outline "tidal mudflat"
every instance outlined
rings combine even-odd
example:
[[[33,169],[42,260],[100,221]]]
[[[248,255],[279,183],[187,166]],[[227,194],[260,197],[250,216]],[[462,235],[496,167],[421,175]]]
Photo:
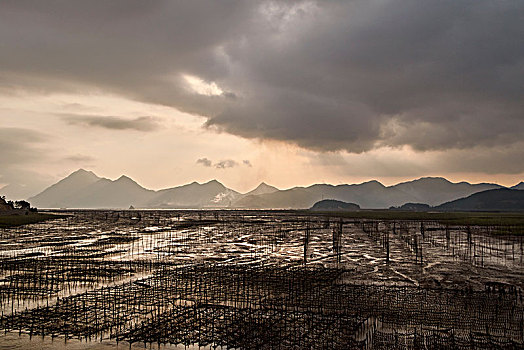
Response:
[[[0,229],[0,330],[0,348],[88,349],[161,347],[166,349],[194,347],[207,348],[355,349],[478,348],[520,348],[524,346],[524,235],[500,234],[492,226],[451,224],[429,220],[349,218],[309,213],[270,211],[72,211],[66,216],[40,223]]]

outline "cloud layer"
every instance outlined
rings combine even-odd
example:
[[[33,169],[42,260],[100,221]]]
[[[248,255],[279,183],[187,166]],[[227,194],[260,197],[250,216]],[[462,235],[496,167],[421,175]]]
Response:
[[[222,160],[217,162],[213,162],[213,161],[205,157],[203,158],[197,159],[196,163],[205,167],[213,167],[217,169],[223,169],[232,168],[236,167],[240,165],[240,163],[234,160],[230,159]],[[247,160],[243,160],[241,164],[248,167],[252,167],[251,161]]]
[[[148,131],[152,131],[158,129],[159,125],[158,121],[154,118],[145,116],[132,119],[128,119],[120,117],[111,116],[69,115],[63,118],[70,124],[94,127],[98,127],[115,130],[125,130]]]
[[[419,151],[509,147],[524,138],[524,116],[524,3],[520,1],[412,0],[296,1],[195,1],[185,2],[124,0],[107,2],[83,2],[7,0],[0,3],[0,44],[8,49],[0,51],[0,78],[6,88],[36,89],[47,91],[71,91],[99,89],[143,101],[173,106],[183,111],[206,116],[208,126],[248,138],[280,140],[318,151],[344,150],[357,153],[379,148],[408,146]],[[114,129],[153,130],[157,125],[146,117],[126,121],[110,117],[82,117],[67,121]]]

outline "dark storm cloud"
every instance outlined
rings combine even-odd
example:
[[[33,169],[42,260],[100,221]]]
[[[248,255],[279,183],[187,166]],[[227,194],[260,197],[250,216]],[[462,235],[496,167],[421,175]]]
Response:
[[[82,125],[93,127],[98,127],[116,130],[124,130],[149,131],[153,131],[159,128],[159,123],[155,118],[146,116],[133,119],[127,119],[119,117],[109,116],[92,116],[71,115],[63,117],[69,124]]]
[[[365,155],[345,155],[333,152],[319,154],[313,153],[308,156],[311,166],[330,169],[331,173],[341,176],[358,176],[367,178],[388,177],[395,177],[412,178],[445,173],[482,173],[491,175],[504,174],[524,174],[524,163],[522,159],[522,151],[524,147],[524,142],[520,141],[511,145],[497,146],[478,146],[468,149],[454,149],[442,151],[426,152],[414,157],[405,156],[399,151],[395,151],[390,155],[379,152],[372,152]]]
[[[452,172],[473,172],[471,173],[482,172],[488,174],[515,174],[524,173],[524,165],[523,156],[524,142],[521,141],[509,146],[484,148],[486,147],[475,147],[467,152],[464,150],[454,150],[446,152],[435,164],[435,168],[445,168]]]
[[[427,0],[285,1],[192,1],[188,2],[100,1],[79,2],[11,0],[0,3],[0,77],[6,85],[29,89],[82,91],[97,88],[139,100],[173,106],[183,111],[207,116],[207,125],[244,137],[281,140],[319,151],[342,150],[361,152],[379,147],[408,145],[418,150],[468,149],[512,145],[524,137],[524,1],[456,0],[433,1]],[[216,83],[223,93],[209,96],[192,91],[183,75],[196,76],[208,83]],[[122,124],[109,118],[84,121],[88,124],[117,128]]]

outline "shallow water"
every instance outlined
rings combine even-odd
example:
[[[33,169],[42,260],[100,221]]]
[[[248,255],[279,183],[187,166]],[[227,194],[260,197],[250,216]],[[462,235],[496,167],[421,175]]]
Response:
[[[26,334],[20,334],[12,332],[5,334],[0,334],[0,350],[63,350],[100,350],[113,349],[130,350],[147,349],[178,350],[185,349],[189,350],[198,349],[211,349],[211,346],[201,347],[197,345],[191,345],[185,346],[181,345],[159,344],[140,344],[138,343],[130,344],[126,342],[117,342],[113,340],[91,341],[87,340],[69,339],[66,341],[59,337],[55,338],[47,337],[30,337]]]
[[[312,341],[293,345],[324,348],[336,340],[346,344],[389,342],[400,332],[411,341],[423,332],[428,332],[428,339],[442,336],[440,326],[452,327],[460,339],[469,339],[471,332],[485,332],[481,326],[493,311],[508,318],[490,331],[504,341],[523,342],[524,335],[517,328],[523,317],[522,291],[524,287],[523,237],[494,237],[481,227],[452,227],[448,233],[437,223],[425,223],[425,232],[420,232],[420,222],[401,222],[394,231],[390,222],[347,220],[340,225],[338,219],[270,212],[210,212],[184,211],[76,212],[72,217],[0,231],[0,307],[3,324],[29,332],[42,332],[38,327],[33,329],[31,318],[21,318],[13,327],[15,316],[31,315],[32,311],[47,308],[52,312],[63,312],[60,306],[68,303],[78,310],[71,321],[80,328],[66,328],[52,320],[42,323],[45,333],[58,334],[65,328],[70,332],[92,332],[96,335],[113,333],[123,337],[148,338],[140,327],[151,327],[159,340],[179,339],[207,344],[218,339],[227,343],[229,348],[238,346],[227,332],[213,327],[239,327],[239,339],[247,343],[264,338],[248,325],[253,322],[270,334],[275,325],[283,324],[281,333],[273,334],[274,339],[287,332],[295,336],[301,334]],[[108,340],[88,342],[61,338],[18,336],[17,332],[0,336],[0,348],[100,349],[117,347],[116,343]],[[479,324],[464,322],[455,316],[457,308],[466,310]],[[324,327],[335,322],[341,334],[328,336]],[[83,317],[96,321],[95,330],[81,330],[90,325]],[[171,320],[188,313],[194,315],[171,324]],[[425,324],[412,325],[405,319],[416,319]],[[476,303],[493,302],[483,310]],[[334,304],[323,294],[340,301],[340,305]],[[500,301],[489,295],[495,288]],[[359,290],[370,295],[359,295]]]

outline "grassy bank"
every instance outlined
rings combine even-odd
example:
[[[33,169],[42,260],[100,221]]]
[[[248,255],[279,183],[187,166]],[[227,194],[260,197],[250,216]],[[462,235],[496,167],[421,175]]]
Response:
[[[433,221],[445,224],[463,226],[471,225],[472,226],[476,225],[500,227],[500,233],[524,234],[524,213],[520,212],[413,212],[401,211],[379,210],[363,210],[356,212],[314,212],[317,214],[356,219],[395,220]]]
[[[28,224],[36,223],[56,218],[58,217],[57,215],[41,213],[31,213],[27,215],[0,215],[0,228],[10,227]]]

